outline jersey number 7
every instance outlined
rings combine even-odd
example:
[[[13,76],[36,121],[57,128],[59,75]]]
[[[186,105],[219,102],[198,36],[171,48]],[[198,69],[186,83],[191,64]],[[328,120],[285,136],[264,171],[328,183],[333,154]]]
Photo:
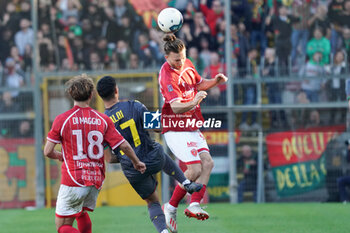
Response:
[[[127,121],[121,124],[120,123],[120,128],[123,130],[129,127],[132,135],[135,148],[139,146],[141,143],[141,141],[136,127],[136,123],[135,123],[134,119],[131,119]],[[125,152],[121,151],[121,154],[124,155],[124,153]]]

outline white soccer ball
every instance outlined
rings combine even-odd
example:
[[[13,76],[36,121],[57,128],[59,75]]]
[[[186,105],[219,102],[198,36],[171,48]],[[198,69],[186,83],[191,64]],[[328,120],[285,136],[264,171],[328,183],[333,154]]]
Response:
[[[170,33],[171,32],[173,33],[177,31],[182,27],[183,23],[183,17],[180,11],[175,8],[165,8],[159,13],[158,18],[158,25],[161,30],[166,33]]]

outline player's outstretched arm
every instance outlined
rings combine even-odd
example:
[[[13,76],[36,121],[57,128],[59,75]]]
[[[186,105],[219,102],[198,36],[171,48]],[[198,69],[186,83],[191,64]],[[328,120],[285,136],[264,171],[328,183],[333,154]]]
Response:
[[[50,141],[47,141],[44,148],[44,155],[52,159],[56,159],[60,161],[63,161],[62,153],[58,151],[54,150],[55,145],[57,144]]]
[[[207,93],[204,91],[199,91],[196,95],[192,101],[186,102],[184,103],[179,100],[173,101],[175,102],[170,103],[172,110],[175,114],[179,114],[184,113],[195,108],[205,97],[206,99]]]
[[[217,85],[227,82],[227,78],[228,79],[224,74],[220,73],[213,78],[215,79],[203,79],[202,82],[197,85],[197,89],[201,91],[205,91]]]
[[[111,149],[108,145],[104,150],[104,155],[105,161],[107,161],[109,163],[118,163],[120,162],[116,155],[113,154]]]
[[[144,173],[146,169],[146,165],[142,162],[139,159],[136,155],[134,151],[130,145],[127,141],[124,141],[119,147],[125,154],[125,155],[129,157],[133,164],[134,168],[142,173]]]

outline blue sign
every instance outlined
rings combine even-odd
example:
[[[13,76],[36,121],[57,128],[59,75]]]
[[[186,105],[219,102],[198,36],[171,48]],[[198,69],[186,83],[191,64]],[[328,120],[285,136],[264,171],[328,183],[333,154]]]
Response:
[[[147,129],[160,129],[161,127],[161,112],[160,114],[158,109],[156,112],[144,112],[144,128]]]

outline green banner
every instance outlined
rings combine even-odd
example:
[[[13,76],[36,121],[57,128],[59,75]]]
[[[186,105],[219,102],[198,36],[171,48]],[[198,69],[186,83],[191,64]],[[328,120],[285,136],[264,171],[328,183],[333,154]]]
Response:
[[[228,173],[212,173],[208,184],[207,186],[207,190],[211,202],[220,201],[228,201],[229,199],[229,189],[228,185],[229,181]]]
[[[272,168],[273,173],[277,192],[279,196],[285,197],[287,196],[304,193],[324,186],[326,173],[325,164],[325,156],[321,156],[319,160],[314,160],[301,163],[298,163],[282,166]]]

